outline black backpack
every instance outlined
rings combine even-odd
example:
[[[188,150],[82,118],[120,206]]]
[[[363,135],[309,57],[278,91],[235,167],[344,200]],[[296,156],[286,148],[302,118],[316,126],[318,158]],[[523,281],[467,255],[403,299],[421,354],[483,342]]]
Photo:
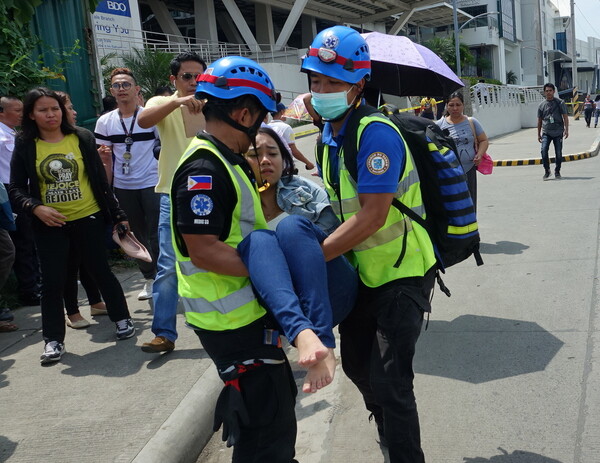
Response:
[[[345,165],[353,179],[357,180],[357,131],[361,118],[375,114],[389,118],[399,129],[411,152],[414,163],[419,175],[423,202],[426,212],[425,220],[397,199],[393,199],[393,205],[404,214],[427,230],[434,246],[439,269],[444,273],[445,269],[468,258],[473,255],[478,266],[483,264],[479,249],[480,238],[474,206],[466,182],[466,177],[456,153],[456,147],[451,137],[447,135],[431,120],[390,110],[385,114],[370,106],[362,105],[353,112],[346,126],[343,147]],[[395,267],[399,266],[406,251],[406,235]],[[323,145],[317,145],[317,163],[322,166]]]

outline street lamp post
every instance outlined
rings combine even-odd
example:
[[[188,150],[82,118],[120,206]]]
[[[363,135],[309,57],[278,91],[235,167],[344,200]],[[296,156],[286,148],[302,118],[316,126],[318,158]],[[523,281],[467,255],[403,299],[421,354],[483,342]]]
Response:
[[[458,24],[457,7],[457,0],[453,0],[453,12],[454,30],[455,46],[456,64],[457,74],[460,78],[462,72],[460,60],[460,53],[459,34],[462,29],[468,24],[474,20],[481,17],[491,15],[499,14],[499,12],[495,11],[483,13],[475,16],[464,22],[459,28]]]
[[[457,1],[458,0],[453,0],[453,12],[454,34],[455,46],[456,68],[459,79],[462,73],[460,59],[459,34],[460,30],[458,26]]]

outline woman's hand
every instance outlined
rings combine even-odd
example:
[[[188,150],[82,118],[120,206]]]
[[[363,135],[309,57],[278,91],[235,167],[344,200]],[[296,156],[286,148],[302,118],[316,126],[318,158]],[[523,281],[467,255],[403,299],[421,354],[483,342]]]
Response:
[[[478,166],[480,163],[482,159],[483,153],[481,154],[477,153],[473,161],[475,166]]]
[[[58,212],[57,210],[51,207],[47,206],[40,205],[33,209],[33,214],[45,225],[51,227],[60,227],[65,225],[67,217]]]
[[[122,221],[116,224],[115,224],[113,228],[113,232],[117,231],[120,235],[125,234],[130,231],[130,229],[128,221]]]

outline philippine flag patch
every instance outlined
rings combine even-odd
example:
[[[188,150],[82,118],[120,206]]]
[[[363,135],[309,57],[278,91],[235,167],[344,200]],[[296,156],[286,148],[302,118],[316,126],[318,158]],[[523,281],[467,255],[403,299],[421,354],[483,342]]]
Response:
[[[212,190],[212,176],[208,175],[203,175],[201,176],[188,176],[187,191],[201,190]]]

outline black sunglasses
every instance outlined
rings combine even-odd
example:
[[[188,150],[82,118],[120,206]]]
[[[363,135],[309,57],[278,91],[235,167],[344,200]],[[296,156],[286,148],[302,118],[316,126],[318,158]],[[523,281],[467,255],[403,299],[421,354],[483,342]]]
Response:
[[[185,81],[188,81],[192,79],[196,80],[198,76],[202,74],[203,73],[195,73],[197,74],[189,73],[184,73],[180,75],[181,79]]]
[[[131,89],[132,85],[130,82],[123,82],[121,83],[115,83],[111,84],[111,88],[115,90],[122,88],[125,90]]]

